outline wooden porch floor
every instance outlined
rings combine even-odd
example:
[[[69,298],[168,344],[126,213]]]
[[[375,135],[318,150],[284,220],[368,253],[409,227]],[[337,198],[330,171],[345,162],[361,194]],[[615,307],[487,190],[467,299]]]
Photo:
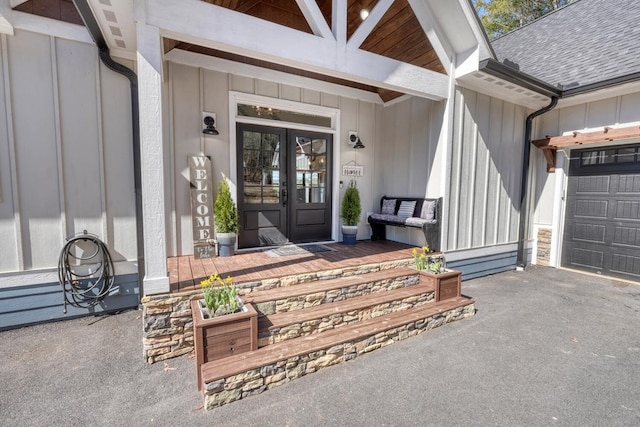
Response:
[[[237,253],[231,257],[218,257],[210,259],[197,260],[192,256],[170,257],[167,261],[172,292],[176,292],[192,290],[199,286],[201,280],[216,272],[223,277],[232,276],[235,283],[241,283],[318,271],[412,258],[412,252],[413,246],[391,241],[366,241],[360,241],[355,245],[345,245],[341,243],[335,243],[325,244],[334,250],[330,251],[299,255],[272,257],[267,254],[265,250],[250,251]]]

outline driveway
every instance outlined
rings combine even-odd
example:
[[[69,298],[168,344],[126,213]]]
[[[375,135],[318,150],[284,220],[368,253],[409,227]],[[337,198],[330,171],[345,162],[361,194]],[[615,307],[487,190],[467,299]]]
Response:
[[[476,315],[368,354],[347,363],[331,367],[253,397],[205,413],[201,408],[202,400],[196,389],[194,363],[188,356],[149,366],[142,361],[142,315],[137,310],[104,317],[85,318],[0,332],[0,426],[172,426],[269,425],[280,426],[351,425],[536,425],[569,426],[577,425],[640,426],[640,285],[562,270],[531,266],[524,272],[509,272],[463,282],[463,293],[476,298]]]

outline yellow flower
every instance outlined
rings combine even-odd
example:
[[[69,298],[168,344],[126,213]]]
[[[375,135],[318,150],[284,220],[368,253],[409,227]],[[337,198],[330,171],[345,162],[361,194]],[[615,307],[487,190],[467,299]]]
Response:
[[[424,253],[420,255],[420,259],[425,259],[425,254]]]
[[[412,251],[413,256],[417,256],[417,249],[414,248]]]
[[[233,282],[231,276],[227,276],[226,281],[226,283],[230,285]]]
[[[430,251],[429,247],[425,245],[426,246],[422,246],[422,247],[423,252],[427,252],[426,253],[430,252]]]

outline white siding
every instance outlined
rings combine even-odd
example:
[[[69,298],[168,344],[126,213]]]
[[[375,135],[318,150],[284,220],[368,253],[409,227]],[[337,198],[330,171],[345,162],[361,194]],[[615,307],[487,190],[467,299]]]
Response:
[[[456,90],[454,132],[451,150],[451,170],[449,180],[449,211],[444,213],[448,230],[447,250],[466,249],[515,242],[518,237],[519,203],[524,125],[527,113],[525,108],[465,89]]]
[[[0,107],[0,237],[5,244],[0,246],[0,273],[56,267],[59,253],[67,236],[84,230],[97,235],[107,243],[115,260],[136,259],[136,254],[130,97],[128,80],[100,66],[95,46],[18,30],[14,36],[2,36],[2,83]]]
[[[391,146],[390,151],[394,152],[392,141],[403,138],[381,138],[379,130],[385,110],[382,105],[281,83],[214,71],[177,63],[168,62],[169,111],[171,132],[170,138],[172,195],[168,215],[170,222],[167,230],[170,234],[168,248],[170,256],[192,254],[192,242],[188,175],[186,171],[188,154],[203,152],[211,157],[215,190],[219,184],[222,173],[229,175],[232,169],[230,163],[235,144],[230,138],[229,95],[230,91],[240,92],[331,108],[340,109],[340,128],[334,139],[334,155],[339,157],[341,165],[355,159],[356,154],[347,142],[349,130],[357,130],[366,148],[357,152],[357,163],[364,166],[364,177],[358,179],[363,211],[358,238],[362,239],[369,238],[369,230],[366,220],[366,212],[379,209],[380,190],[374,194],[374,187],[381,183],[379,171],[387,163],[379,159],[380,140]],[[215,113],[217,117],[216,127],[221,134],[216,136],[203,136],[199,122],[202,111]],[[422,176],[411,177],[415,189],[422,188],[417,194],[423,194],[428,170],[420,166]],[[405,172],[394,189],[398,195],[406,194],[409,172]],[[424,149],[419,149],[412,158],[408,153],[396,160],[403,170],[408,171],[403,162],[423,155]],[[348,178],[340,177],[344,184],[342,189],[336,188],[340,201],[348,184]],[[418,114],[416,118],[424,122],[426,116]],[[429,106],[430,101],[416,101]],[[334,206],[334,213],[338,212],[338,207]],[[232,183],[237,177],[231,176]],[[426,125],[419,123],[420,129]],[[339,168],[334,173],[341,174]],[[402,142],[408,145],[411,140]],[[408,129],[409,118],[405,124]]]

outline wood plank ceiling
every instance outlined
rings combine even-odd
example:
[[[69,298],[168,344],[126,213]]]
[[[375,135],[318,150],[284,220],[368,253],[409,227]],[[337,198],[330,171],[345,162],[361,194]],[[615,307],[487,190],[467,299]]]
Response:
[[[440,73],[447,74],[420,25],[407,0],[396,0],[359,48],[363,50]],[[308,33],[313,33],[295,0],[201,0],[206,2]],[[165,53],[176,48],[281,71],[378,93],[382,100],[386,102],[401,96],[401,93],[294,68],[203,47],[170,39],[164,39]],[[30,0],[17,6],[15,10],[82,25],[82,21],[71,0]],[[371,11],[379,0],[347,0],[347,39],[352,36],[362,21],[361,10]],[[329,26],[331,27],[332,0],[315,0]]]

